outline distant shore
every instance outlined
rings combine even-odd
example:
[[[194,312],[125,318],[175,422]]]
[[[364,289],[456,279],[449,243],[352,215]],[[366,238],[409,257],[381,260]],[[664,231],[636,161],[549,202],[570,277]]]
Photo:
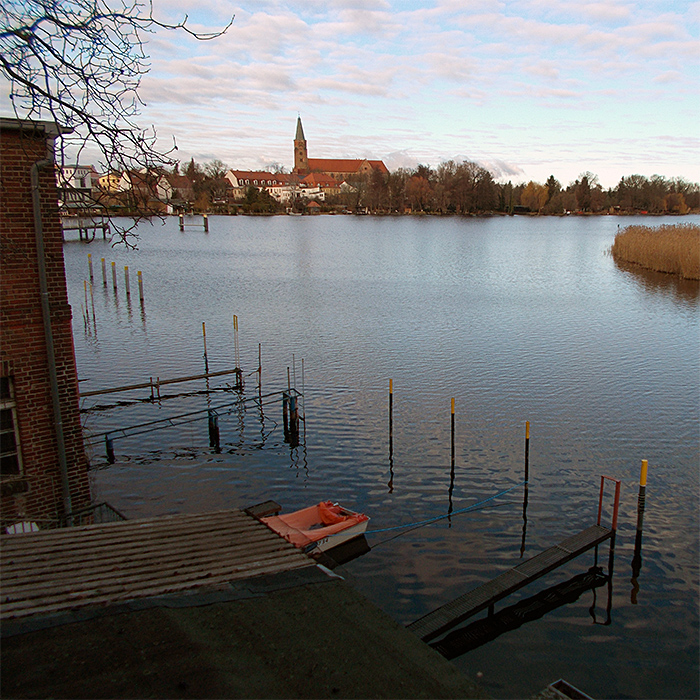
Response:
[[[692,223],[680,223],[678,224],[666,224],[655,228],[639,225],[628,226],[617,234],[610,252],[616,261],[634,264],[655,271],[676,275],[688,279],[700,280],[700,226]]]

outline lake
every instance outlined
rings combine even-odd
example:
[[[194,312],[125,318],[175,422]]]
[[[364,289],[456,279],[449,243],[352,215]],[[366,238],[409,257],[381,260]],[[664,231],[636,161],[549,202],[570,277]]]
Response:
[[[293,383],[304,395],[301,445],[293,447],[284,441],[281,403],[272,396],[261,411],[252,401],[238,405],[231,375],[205,381],[161,386],[161,401],[148,402],[149,389],[82,399],[94,498],[107,501],[129,517],[244,507],[272,498],[289,511],[329,498],[369,515],[368,552],[337,569],[352,585],[403,625],[596,522],[601,473],[623,482],[612,581],[452,660],[497,698],[529,697],[561,677],[597,698],[698,698],[698,535],[700,418],[699,283],[619,268],[607,253],[619,225],[675,223],[679,218],[565,217],[211,217],[209,234],[192,218],[182,233],[175,218],[140,225],[136,252],[100,240],[64,245],[81,392],[199,374],[205,370],[202,324],[206,324],[207,366],[213,372],[235,367],[233,315],[237,316],[245,398],[255,398],[259,350],[263,393],[279,392]],[[221,450],[210,447],[206,418],[115,440],[115,464],[106,462],[103,432],[225,405],[219,420]],[[586,572],[595,562],[592,550],[496,605],[496,611]],[[641,459],[649,461],[641,550],[633,572]],[[523,489],[525,422],[530,422],[530,485]],[[389,450],[388,381],[393,380],[393,433]],[[451,398],[455,399],[455,466],[451,468]],[[609,524],[613,491],[606,486],[603,519]],[[608,569],[608,543],[602,544],[597,561]],[[129,265],[131,296],[125,296],[123,266]],[[144,302],[139,301],[135,271],[143,274]],[[95,283],[89,291],[88,254],[92,256]],[[110,262],[116,262],[118,291],[112,289]],[[438,517],[432,525],[392,530]],[[101,258],[106,258],[108,283],[102,284]]]

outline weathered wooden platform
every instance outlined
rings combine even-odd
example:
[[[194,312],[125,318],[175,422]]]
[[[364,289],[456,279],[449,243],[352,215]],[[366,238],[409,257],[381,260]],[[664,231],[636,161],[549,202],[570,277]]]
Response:
[[[222,586],[231,581],[315,565],[312,560],[252,516],[236,509],[195,515],[178,515],[100,524],[14,535],[0,535],[0,620],[60,612],[92,605],[102,605],[208,587]]]
[[[611,537],[615,530],[598,525],[594,525],[529,559],[437,609],[408,625],[408,629],[426,642],[430,641],[475,614],[490,607],[500,600]]]

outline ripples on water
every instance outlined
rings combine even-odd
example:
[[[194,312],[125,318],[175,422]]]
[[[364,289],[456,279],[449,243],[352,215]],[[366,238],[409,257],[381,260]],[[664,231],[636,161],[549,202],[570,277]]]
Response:
[[[101,443],[91,448],[93,491],[131,517],[246,506],[272,497],[291,510],[327,497],[368,512],[372,531],[459,511],[523,481],[524,421],[531,421],[531,479],[524,521],[522,485],[476,513],[461,514],[395,537],[395,531],[367,536],[373,551],[342,567],[352,584],[404,624],[520,562],[521,551],[528,557],[595,522],[599,473],[624,480],[613,584],[612,624],[605,626],[607,595],[605,587],[466,654],[453,662],[470,675],[481,670],[486,688],[497,697],[529,696],[561,676],[597,697],[698,697],[698,285],[617,267],[608,254],[619,220],[612,217],[552,219],[524,218],[489,219],[333,217],[211,218],[211,233],[178,231],[176,220],[141,228],[140,251],[128,251],[102,243],[66,245],[64,249],[82,391],[203,372],[202,322],[206,323],[210,370],[233,368],[232,314],[239,315],[243,372],[257,368],[258,343],[262,343],[264,392],[286,388],[288,366],[301,389],[301,358],[304,362],[306,441],[292,450],[283,440],[280,404],[236,410],[220,419],[221,454],[209,449],[206,420],[116,441],[117,464],[107,466]],[[114,404],[112,409],[83,414],[88,435],[233,401],[235,392],[220,391],[118,406],[135,395],[106,395],[82,404]],[[640,459],[650,460],[638,604],[630,601]],[[517,600],[588,569],[592,553],[566,565],[512,598]],[[119,293],[101,284],[101,257],[118,262]],[[450,470],[450,398],[456,398],[456,469]],[[393,455],[388,455],[388,378],[394,381]],[[95,283],[85,311],[86,253],[92,253]],[[139,305],[135,270],[143,271],[146,304]],[[123,265],[131,269],[131,299],[123,294]],[[254,394],[255,377],[247,376],[247,395]],[[194,392],[204,388],[201,382],[181,387]]]

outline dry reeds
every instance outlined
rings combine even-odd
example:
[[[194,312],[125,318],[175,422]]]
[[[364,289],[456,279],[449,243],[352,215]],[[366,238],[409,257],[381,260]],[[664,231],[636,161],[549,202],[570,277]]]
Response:
[[[617,234],[610,252],[616,261],[636,264],[651,270],[673,274],[689,279],[700,279],[700,226],[690,223],[682,223],[673,225],[662,225],[656,228],[639,225],[628,226]]]

